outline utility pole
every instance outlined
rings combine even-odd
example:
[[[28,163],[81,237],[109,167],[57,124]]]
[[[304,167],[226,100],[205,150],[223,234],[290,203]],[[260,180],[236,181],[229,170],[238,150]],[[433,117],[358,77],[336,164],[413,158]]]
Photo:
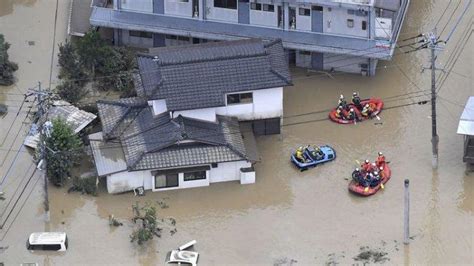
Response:
[[[48,148],[43,141],[46,138],[42,137],[47,133],[48,129],[45,125],[47,121],[45,121],[39,128],[40,137],[40,141],[37,148],[40,150],[41,158],[38,164],[37,168],[41,170],[42,166],[43,167],[44,191],[44,199],[45,219],[46,223],[50,221],[49,195],[48,190],[48,181],[46,173],[46,168],[44,167],[46,164],[46,149]],[[42,91],[41,82],[38,82],[38,90],[30,90],[30,92],[26,95],[29,96],[35,95],[38,100],[37,109],[37,117],[36,122],[40,121],[43,116],[47,115],[48,105],[50,93]]]
[[[442,48],[437,44],[441,42],[436,34],[436,30],[435,30],[427,35],[423,35],[425,38],[425,42],[427,46],[431,51],[431,64],[429,68],[423,68],[423,72],[426,69],[431,69],[431,107],[432,129],[432,140],[431,138],[432,146],[432,155],[433,153],[432,161],[432,165],[433,169],[438,169],[438,151],[439,137],[437,133],[437,124],[436,101],[436,70],[441,70],[436,68],[436,61],[437,57],[436,54],[436,50],[442,50]]]

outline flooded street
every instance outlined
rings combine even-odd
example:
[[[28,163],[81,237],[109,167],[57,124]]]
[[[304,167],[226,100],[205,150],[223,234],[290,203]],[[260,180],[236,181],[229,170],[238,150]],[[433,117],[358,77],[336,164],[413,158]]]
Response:
[[[145,197],[136,197],[132,194],[108,195],[102,183],[98,198],[64,190],[50,186],[51,223],[44,223],[42,174],[38,171],[33,173],[32,153],[23,148],[17,153],[28,127],[23,122],[31,104],[26,102],[20,111],[24,91],[40,82],[49,88],[51,74],[53,87],[57,76],[56,58],[51,68],[53,41],[57,53],[57,44],[65,40],[70,1],[0,0],[0,31],[12,45],[9,51],[10,60],[19,64],[16,85],[0,88],[0,103],[9,105],[9,113],[0,122],[0,177],[7,199],[0,202],[1,222],[7,217],[16,199],[8,205],[11,195],[19,195],[24,185],[28,185],[0,233],[0,247],[8,247],[3,253],[0,249],[0,262],[10,265],[34,261],[42,265],[163,265],[166,252],[192,239],[197,239],[196,249],[200,254],[199,265],[309,265],[333,263],[352,264],[363,246],[386,252],[389,264],[473,264],[474,220],[474,173],[467,173],[463,161],[463,138],[456,133],[459,118],[468,97],[473,95],[473,38],[468,38],[472,32],[472,5],[438,60],[439,66],[445,67],[449,74],[439,92],[438,104],[439,168],[433,172],[431,165],[431,104],[419,105],[417,101],[430,100],[430,70],[421,73],[421,65],[429,66],[429,49],[407,54],[397,49],[391,62],[379,62],[376,76],[371,78],[337,72],[331,77],[298,69],[292,70],[294,85],[284,90],[284,114],[282,135],[257,137],[261,162],[256,165],[257,181],[252,185],[241,185],[237,182],[213,184],[209,187],[152,193],[148,190]],[[170,207],[157,209],[159,216],[176,218],[177,233],[172,235],[166,227],[161,238],[156,238],[143,248],[130,243],[132,206],[136,201],[154,203],[163,202]],[[384,190],[369,198],[360,198],[347,192],[348,179],[358,160],[375,159],[378,150],[384,152],[392,170],[392,177]],[[382,121],[369,121],[355,125],[338,125],[327,120],[327,111],[335,105],[340,93],[348,98],[355,89],[363,97],[381,97],[385,102],[385,109],[380,116]],[[412,0],[399,40],[431,30],[447,6],[448,0],[426,1]],[[338,153],[334,162],[300,173],[289,162],[289,153],[299,145],[310,144],[330,144]],[[69,250],[64,253],[32,253],[26,250],[25,241],[31,232],[46,230],[68,232]],[[411,210],[410,223],[411,244],[403,246],[403,179],[410,179]],[[450,18],[450,23],[442,36],[446,36],[454,22],[449,16],[454,8],[454,3],[439,24],[442,28]],[[125,226],[109,228],[108,217],[111,213]]]

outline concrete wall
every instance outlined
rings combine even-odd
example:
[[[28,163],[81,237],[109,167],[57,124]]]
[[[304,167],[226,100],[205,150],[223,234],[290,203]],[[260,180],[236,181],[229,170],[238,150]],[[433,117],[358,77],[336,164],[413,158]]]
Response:
[[[118,0],[120,1],[121,9],[127,10],[131,10],[141,12],[153,13],[153,0]]]
[[[354,15],[348,14],[348,9],[344,8],[328,7],[324,7],[323,14],[323,20],[324,26],[323,28],[325,33],[339,34],[355,36],[362,37],[369,37],[369,32],[370,22],[368,16],[360,16],[356,15],[357,11],[358,10],[354,9],[355,13]],[[354,19],[354,25],[352,28],[348,27],[347,19]],[[362,31],[362,21],[366,21],[367,25],[367,29]]]
[[[164,1],[164,13],[168,15],[172,15],[186,17],[192,17],[193,13],[192,6],[192,0],[188,0],[188,2],[186,2],[178,0],[161,0]]]
[[[121,44],[129,46],[137,47],[142,48],[148,48],[153,47],[153,38],[144,38],[140,37],[130,36],[130,32],[127,30],[121,30]]]
[[[219,163],[217,168],[211,168],[210,171],[210,183],[222,182],[231,181],[239,181],[240,179],[240,168],[244,168],[252,166],[250,165],[252,164],[246,161],[234,161],[236,162],[231,162]]]
[[[250,24],[255,25],[271,27],[276,28],[278,27],[278,18],[277,13],[278,8],[277,5],[274,5],[274,11],[272,12],[267,11],[263,11],[263,3],[262,6],[262,10],[256,10],[250,9]]]
[[[122,172],[113,174],[106,177],[107,181],[107,187],[108,193],[119,193],[133,190],[135,188],[143,186],[146,189],[152,189],[152,177],[150,171],[138,171],[136,172]]]
[[[214,7],[214,1],[212,0],[206,0],[206,7],[207,9],[206,14],[206,18],[210,20],[214,20],[230,22],[237,23],[238,21],[238,13],[237,9],[218,8]]]
[[[311,31],[311,5],[305,5],[307,6],[301,5],[300,6],[296,6],[296,30],[305,31]],[[308,16],[300,15],[299,12],[299,8],[302,8],[309,9],[310,15]]]

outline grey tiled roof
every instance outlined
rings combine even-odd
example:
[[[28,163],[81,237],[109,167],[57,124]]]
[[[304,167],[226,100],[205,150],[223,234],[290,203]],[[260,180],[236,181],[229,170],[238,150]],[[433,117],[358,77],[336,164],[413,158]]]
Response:
[[[137,170],[154,169],[170,167],[177,167],[189,165],[206,164],[247,159],[246,152],[237,120],[233,118],[218,116],[218,122],[216,123],[182,117],[182,115],[170,120],[168,113],[164,113],[158,116],[153,116],[151,108],[147,107],[142,109],[135,118],[122,133],[120,138],[128,170]]]
[[[148,106],[147,102],[143,99],[138,97],[132,98],[125,98],[113,101],[99,100],[97,103],[99,114],[101,121],[103,130],[103,134],[105,139],[110,139],[119,137],[129,125],[137,116],[144,108]]]
[[[291,79],[282,44],[280,40],[270,42],[257,39],[242,40],[175,47],[156,48],[151,50],[154,55],[139,55],[137,59],[142,83],[137,88],[137,92],[151,99],[165,99],[168,110],[172,111],[225,106],[225,93],[263,89],[291,85]]]

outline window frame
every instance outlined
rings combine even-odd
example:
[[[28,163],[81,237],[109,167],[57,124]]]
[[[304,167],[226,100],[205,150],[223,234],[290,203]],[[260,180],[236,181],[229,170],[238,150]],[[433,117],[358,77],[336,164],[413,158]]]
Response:
[[[364,20],[362,21],[361,22],[361,29],[363,30],[367,30],[367,22],[368,21]]]
[[[274,12],[275,10],[274,5],[272,4],[263,4],[262,7],[262,11],[269,12]]]
[[[311,16],[311,9],[309,8],[300,7],[299,6],[298,11],[299,16]]]
[[[139,31],[129,30],[129,36],[134,37],[141,38],[145,38],[149,39],[153,38],[153,33],[144,31]]]
[[[154,175],[154,189],[161,189],[170,188],[179,187],[179,173],[160,173]],[[157,186],[156,178],[160,176],[164,176],[165,178],[165,186]],[[169,185],[168,182],[168,177],[172,178],[176,177],[176,185]]]
[[[205,170],[197,170],[199,171],[184,172],[183,175],[183,179],[185,182],[190,181],[206,180],[207,178],[207,171]],[[188,176],[191,174],[196,174],[194,173],[199,173],[204,175],[198,176],[196,179],[196,176]]]
[[[350,28],[354,28],[354,19],[347,19],[347,23],[346,21],[347,25],[347,27]]]
[[[237,0],[214,0],[213,3],[213,7],[218,8],[223,8],[237,10],[238,6]],[[233,4],[235,3],[235,8],[234,5],[228,5],[230,4],[228,3]]]
[[[250,4],[250,8],[251,10],[262,11],[262,4],[260,3],[253,2]]]
[[[253,104],[253,92],[245,92],[241,93],[231,93],[226,95],[226,104],[229,105],[248,104]],[[238,100],[237,102],[229,101],[229,97],[236,97],[234,96],[238,96]],[[250,101],[248,102],[242,102],[242,99],[248,99],[250,98]],[[243,96],[247,96],[250,95],[250,97],[242,97]]]

